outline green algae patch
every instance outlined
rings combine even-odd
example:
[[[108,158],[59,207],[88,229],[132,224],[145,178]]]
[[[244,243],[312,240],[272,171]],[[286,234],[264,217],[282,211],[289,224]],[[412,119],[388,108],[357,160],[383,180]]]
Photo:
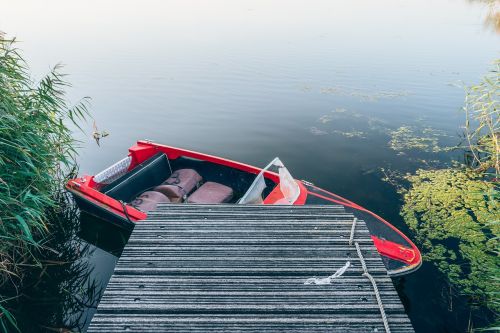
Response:
[[[439,143],[439,138],[447,136],[447,135],[441,131],[428,127],[418,129],[412,126],[401,126],[397,129],[389,132],[390,137],[389,146],[391,149],[399,152],[411,150],[419,150],[424,152],[433,153],[443,152],[452,150],[452,147],[442,147]]]
[[[376,102],[383,99],[393,99],[410,96],[410,92],[406,91],[393,91],[389,90],[381,91],[372,91],[353,88],[342,86],[334,86],[332,87],[325,87],[320,89],[320,93],[325,94],[329,94],[341,96],[348,96],[359,99],[360,101],[369,102]]]
[[[405,176],[412,186],[404,192],[404,203],[401,213],[408,225],[414,232],[426,260],[434,262],[440,270],[448,276],[450,282],[459,288],[460,292],[470,295],[477,302],[484,304],[497,311],[500,307],[494,296],[500,288],[498,279],[493,278],[500,272],[500,263],[498,254],[500,230],[500,213],[497,189],[495,183],[486,181],[476,174],[465,169],[443,169],[441,170],[419,170],[416,174]]]
[[[366,139],[366,133],[362,131],[353,130],[351,131],[346,131],[334,130],[332,133],[341,135],[347,138],[357,138]]]

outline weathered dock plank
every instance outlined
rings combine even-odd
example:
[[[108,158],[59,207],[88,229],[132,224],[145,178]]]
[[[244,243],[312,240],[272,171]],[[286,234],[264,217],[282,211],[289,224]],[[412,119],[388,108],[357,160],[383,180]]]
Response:
[[[345,212],[341,206],[297,206],[197,205],[163,205],[156,211],[150,213],[147,220],[137,224],[121,256],[89,328],[90,333],[111,332],[382,332],[386,331],[373,285],[364,274],[362,260],[375,280],[390,332],[414,332],[410,322],[363,221],[357,221],[353,235],[363,259],[359,255],[355,246],[349,244],[354,216]],[[352,263],[343,276],[326,285],[303,284],[310,277],[328,277],[348,261]]]

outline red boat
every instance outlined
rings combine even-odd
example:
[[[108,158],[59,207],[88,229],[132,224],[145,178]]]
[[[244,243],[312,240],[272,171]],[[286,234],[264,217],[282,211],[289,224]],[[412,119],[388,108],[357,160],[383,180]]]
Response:
[[[420,252],[410,239],[388,222],[374,213],[340,196],[317,187],[308,182],[294,179],[277,157],[263,169],[214,156],[154,143],[149,141],[139,141],[130,148],[127,157],[94,176],[84,176],[70,180],[65,187],[73,194],[80,209],[123,228],[132,230],[136,222],[146,219],[148,210],[152,210],[161,203],[221,204],[318,205],[326,204],[341,205],[356,217],[366,222],[375,245],[383,260],[390,276],[396,276],[406,274],[416,270],[421,264],[422,260]]]

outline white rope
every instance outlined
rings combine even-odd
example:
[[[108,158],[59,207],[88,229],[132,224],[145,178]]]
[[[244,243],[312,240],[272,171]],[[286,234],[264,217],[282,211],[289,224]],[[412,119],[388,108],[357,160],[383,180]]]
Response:
[[[347,261],[345,265],[337,270],[335,273],[328,277],[324,278],[309,278],[303,283],[307,285],[312,284],[320,285],[331,284],[332,283],[334,279],[341,277],[345,272],[351,265],[350,261]]]
[[[362,267],[364,272],[363,275],[364,276],[368,278],[372,284],[377,301],[382,318],[386,333],[391,333],[388,322],[382,302],[378,288],[374,279],[369,273],[358,243],[359,242],[355,242],[355,244],[358,256],[361,262]]]
[[[355,228],[357,220],[357,218],[355,217],[352,224],[350,235],[349,241],[349,245],[353,245],[354,236]]]

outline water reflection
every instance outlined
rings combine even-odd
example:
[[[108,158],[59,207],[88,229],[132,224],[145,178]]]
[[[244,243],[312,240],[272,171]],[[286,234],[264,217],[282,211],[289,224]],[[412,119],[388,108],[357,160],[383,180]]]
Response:
[[[487,7],[486,13],[484,19],[484,24],[485,28],[494,32],[500,34],[500,0],[469,0],[469,2],[480,2],[484,3]]]
[[[498,34],[500,34],[500,1],[494,1],[494,2],[490,4],[490,7],[486,16],[485,21],[485,25],[490,28]]]
[[[50,213],[51,219],[53,225],[51,237],[47,240],[41,253],[41,267],[33,267],[27,271],[22,284],[16,292],[20,296],[10,295],[13,299],[5,305],[16,318],[19,329],[22,333],[41,332],[61,332],[80,331],[88,322],[87,311],[96,307],[103,290],[103,284],[97,279],[93,278],[93,264],[87,259],[92,255],[93,247],[79,239],[76,235],[79,226],[78,211],[67,194],[62,194],[59,199],[59,209]],[[11,328],[7,330],[14,332],[15,328]]]
[[[19,298],[13,294],[6,297],[13,297],[6,306],[16,318],[20,332],[66,332],[85,331],[96,309],[101,296],[110,277],[117,259],[120,256],[131,232],[124,231],[88,214],[79,214],[70,197],[64,193],[60,203],[60,209],[51,216],[55,225],[52,236],[45,244],[45,249],[43,254],[42,267],[34,267],[27,271],[23,286],[19,290]],[[14,327],[9,327],[7,332],[15,331]]]
[[[88,243],[93,245],[119,258],[126,244],[130,235],[130,232],[115,226],[97,217],[82,212],[80,220],[81,222],[81,227],[78,236],[80,237]]]

